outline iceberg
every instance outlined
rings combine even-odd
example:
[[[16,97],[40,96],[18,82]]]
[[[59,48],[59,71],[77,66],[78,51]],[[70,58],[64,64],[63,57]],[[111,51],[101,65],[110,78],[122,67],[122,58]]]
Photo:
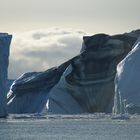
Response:
[[[69,61],[65,63],[59,66],[60,67],[55,67],[47,70],[43,72],[32,72],[23,74],[23,75],[13,82],[13,83],[7,96],[8,103],[7,104],[8,113],[22,113],[20,114],[29,113],[38,113],[42,112],[43,109],[46,104],[47,101],[49,96],[49,92],[53,87],[59,80],[63,72],[68,65],[69,65],[70,61]]]
[[[126,56],[131,49],[136,40],[139,36],[138,31],[133,31],[129,33],[120,34],[111,36],[106,34],[98,34],[91,36],[84,36],[83,39],[82,49],[78,55],[57,67],[52,68],[43,72],[30,72],[24,74],[16,80],[14,82],[11,87],[7,97],[8,98],[7,107],[9,113],[38,113],[45,112],[59,114],[66,114],[103,112],[108,113],[112,112],[115,90],[114,80],[116,72],[116,67],[119,62]]]
[[[114,105],[113,112],[117,114],[119,113],[121,114],[128,113],[132,114],[136,113],[140,113],[140,79],[139,77],[140,73],[140,69],[139,65],[140,61],[140,38],[138,38],[136,42],[133,46],[132,48],[133,48],[131,52],[118,64],[117,68],[117,72],[115,80],[115,90]]]
[[[12,37],[12,35],[8,35],[7,33],[0,33],[0,117],[5,117],[7,115],[6,102],[7,102],[6,95],[6,90],[7,74],[9,61],[8,57],[9,59],[9,49]]]
[[[80,57],[74,59],[72,64],[67,68],[61,77],[60,81],[53,87],[49,94],[48,112],[52,113],[61,114],[72,114],[101,112],[110,113],[112,112],[113,102],[115,90],[114,89],[114,79],[116,72],[116,65],[124,58],[131,48],[131,44],[135,43],[130,40],[126,42],[126,35],[118,35],[111,37],[104,34],[100,34],[89,37],[84,37],[83,44]],[[132,43],[127,43],[130,41]]]

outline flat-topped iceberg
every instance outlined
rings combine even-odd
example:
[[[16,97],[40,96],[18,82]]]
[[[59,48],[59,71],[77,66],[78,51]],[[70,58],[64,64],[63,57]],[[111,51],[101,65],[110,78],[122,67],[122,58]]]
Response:
[[[7,75],[9,60],[9,49],[11,41],[12,35],[8,35],[7,33],[0,33],[0,117],[5,117],[7,115],[6,104],[7,101],[6,96],[6,89]]]

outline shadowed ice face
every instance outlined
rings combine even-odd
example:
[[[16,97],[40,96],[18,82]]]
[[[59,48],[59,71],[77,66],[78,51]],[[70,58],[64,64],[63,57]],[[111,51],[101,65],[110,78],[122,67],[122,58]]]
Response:
[[[116,66],[118,63],[123,57],[125,53],[125,46],[124,42],[116,39],[109,39],[101,46],[96,47],[98,48],[92,48],[92,47],[82,52],[80,56],[74,60],[73,65],[73,71],[71,76],[75,79],[80,80],[96,80],[105,79],[114,75],[115,75],[116,71]],[[82,48],[86,48],[84,41],[83,44]]]

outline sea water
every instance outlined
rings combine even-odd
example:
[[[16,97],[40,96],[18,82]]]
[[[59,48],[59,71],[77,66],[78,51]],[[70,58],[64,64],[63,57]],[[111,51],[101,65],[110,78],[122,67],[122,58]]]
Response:
[[[138,115],[128,116],[130,115],[121,115],[115,116],[111,114],[104,114],[100,113],[102,114],[94,114],[72,115],[20,115],[11,115],[6,119],[1,119],[0,122],[0,140],[139,140],[140,138],[140,116]]]

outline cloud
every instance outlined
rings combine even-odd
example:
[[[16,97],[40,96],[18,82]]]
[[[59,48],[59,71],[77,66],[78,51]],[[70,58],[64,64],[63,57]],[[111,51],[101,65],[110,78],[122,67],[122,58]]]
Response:
[[[9,78],[16,78],[22,74],[26,72],[37,71],[42,71],[54,66],[56,66],[60,64],[77,55],[79,52],[81,48],[82,40],[83,35],[85,35],[85,32],[80,30],[67,29],[57,28],[51,28],[47,29],[37,30],[27,32],[14,34],[11,46],[10,60],[9,67]]]

